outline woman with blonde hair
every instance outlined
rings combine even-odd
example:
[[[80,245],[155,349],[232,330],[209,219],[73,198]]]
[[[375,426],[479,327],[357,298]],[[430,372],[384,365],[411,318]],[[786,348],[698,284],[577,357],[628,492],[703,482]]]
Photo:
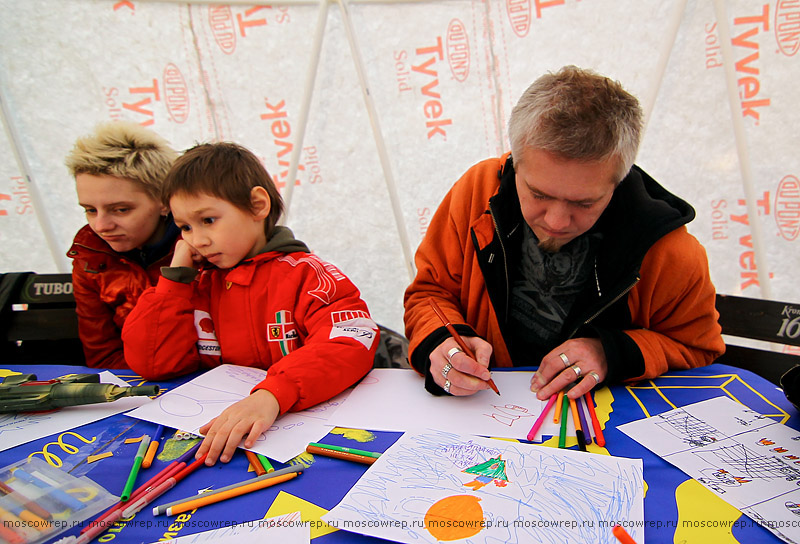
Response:
[[[73,285],[80,335],[87,367],[126,368],[121,338],[122,325],[143,291],[158,281],[161,265],[169,265],[179,233],[161,197],[162,183],[178,155],[166,142],[153,132],[135,123],[117,121],[100,124],[93,133],[78,139],[66,159],[66,165],[75,179],[79,204],[84,209],[88,224],[79,230],[67,255],[73,259]]]

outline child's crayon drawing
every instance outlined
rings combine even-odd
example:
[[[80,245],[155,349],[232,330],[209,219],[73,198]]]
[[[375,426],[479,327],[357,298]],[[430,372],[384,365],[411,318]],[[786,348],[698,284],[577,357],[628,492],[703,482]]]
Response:
[[[795,505],[800,503],[800,435],[797,431],[749,409],[726,397],[717,397],[623,425],[619,429],[685,472],[727,502],[757,522],[764,522],[765,527],[787,542],[800,542],[800,524],[796,523],[800,512]]]
[[[428,429],[420,432],[407,432],[374,463],[336,507],[322,518],[332,526],[390,540],[432,542],[468,539],[469,543],[534,542],[595,542],[612,544],[616,540],[606,524],[609,520],[643,522],[643,480],[641,460],[611,457],[508,441],[462,435]],[[641,524],[632,537],[643,539]]]

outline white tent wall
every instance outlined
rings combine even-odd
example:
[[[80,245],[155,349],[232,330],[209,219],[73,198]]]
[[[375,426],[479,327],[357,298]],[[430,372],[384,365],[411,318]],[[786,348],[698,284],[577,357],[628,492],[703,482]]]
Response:
[[[437,2],[277,2],[268,6],[237,2],[221,5],[135,0],[0,0],[0,91],[5,132],[0,134],[0,271],[67,272],[71,266],[64,254],[84,219],[63,160],[75,140],[105,119],[128,119],[151,127],[182,151],[199,141],[232,140],[251,148],[262,159],[289,202],[287,225],[320,256],[338,266],[358,284],[377,321],[402,332],[402,294],[411,277],[413,252],[441,198],[469,165],[507,150],[506,124],[513,104],[535,77],[569,63],[591,68],[622,82],[645,106],[648,123],[637,163],[673,192],[692,203],[698,215],[688,228],[707,248],[714,282],[719,292],[800,302],[798,237],[800,221],[799,93],[800,1],[693,0],[456,0]],[[292,171],[298,183],[286,191]]]

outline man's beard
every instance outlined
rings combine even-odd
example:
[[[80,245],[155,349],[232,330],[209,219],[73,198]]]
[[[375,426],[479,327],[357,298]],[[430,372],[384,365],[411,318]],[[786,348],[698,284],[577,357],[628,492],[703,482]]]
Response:
[[[559,251],[563,244],[556,239],[551,237],[544,237],[539,241],[538,246],[539,248],[550,253],[555,253]]]

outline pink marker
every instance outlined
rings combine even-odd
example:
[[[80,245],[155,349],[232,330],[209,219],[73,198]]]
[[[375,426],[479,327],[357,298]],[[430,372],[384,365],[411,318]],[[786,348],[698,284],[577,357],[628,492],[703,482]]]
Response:
[[[543,411],[537,419],[529,432],[527,436],[527,440],[532,441],[534,440],[535,436],[542,424],[544,420],[546,415],[555,402],[557,398],[557,394],[552,394],[546,406]]]

